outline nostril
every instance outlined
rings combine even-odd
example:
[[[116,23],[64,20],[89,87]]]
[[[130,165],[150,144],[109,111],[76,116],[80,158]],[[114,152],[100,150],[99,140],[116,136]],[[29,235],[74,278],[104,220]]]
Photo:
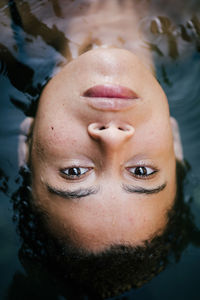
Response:
[[[102,126],[98,129],[101,130],[105,130],[107,128],[104,126]]]
[[[130,129],[131,128],[123,127],[118,127],[118,130],[125,131],[129,131]]]

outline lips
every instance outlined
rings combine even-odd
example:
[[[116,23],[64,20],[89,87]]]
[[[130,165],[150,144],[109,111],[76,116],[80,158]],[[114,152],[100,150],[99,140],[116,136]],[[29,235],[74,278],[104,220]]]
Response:
[[[133,99],[134,100],[139,99],[138,95],[133,91],[129,88],[118,85],[111,85],[105,84],[107,85],[97,85],[91,88],[90,88],[83,93],[83,97],[84,97],[88,100],[86,100],[89,105],[96,109],[103,110],[117,111],[127,109],[133,105],[134,103]]]
[[[129,99],[133,99],[138,98],[138,97],[135,92],[134,92],[130,89],[122,86],[116,85],[98,85],[88,89],[85,93],[84,91],[84,96],[88,97],[103,98],[112,98]]]

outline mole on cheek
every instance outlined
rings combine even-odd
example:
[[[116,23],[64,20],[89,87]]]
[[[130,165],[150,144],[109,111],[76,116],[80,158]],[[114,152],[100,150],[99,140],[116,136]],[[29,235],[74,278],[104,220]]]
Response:
[[[54,130],[54,128],[55,127],[51,126],[51,129]]]

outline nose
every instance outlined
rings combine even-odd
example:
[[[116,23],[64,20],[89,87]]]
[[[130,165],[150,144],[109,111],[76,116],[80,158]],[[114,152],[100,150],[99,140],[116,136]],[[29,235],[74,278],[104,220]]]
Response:
[[[113,150],[114,150],[120,147],[128,140],[133,136],[135,131],[134,127],[128,124],[124,123],[111,122],[106,124],[98,123],[93,123],[88,126],[88,132],[90,136],[94,139],[99,141],[106,146]]]

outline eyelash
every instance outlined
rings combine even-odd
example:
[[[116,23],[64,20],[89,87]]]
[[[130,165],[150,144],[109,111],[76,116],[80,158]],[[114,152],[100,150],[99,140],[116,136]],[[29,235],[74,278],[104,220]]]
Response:
[[[146,166],[138,166],[134,167],[128,167],[127,169],[131,174],[131,176],[133,176],[137,178],[145,178],[150,177],[157,172],[158,172],[158,170],[154,168]],[[144,173],[146,172],[147,174],[134,174],[129,170],[134,169],[135,169],[135,171],[137,170],[139,172],[144,172]],[[149,175],[148,173],[149,169],[150,170],[151,170]]]
[[[64,169],[63,169],[60,171],[62,175],[63,175],[68,178],[66,179],[76,180],[84,177],[92,168],[84,167],[79,167],[73,166],[75,167],[71,167]],[[158,171],[157,169],[145,166],[137,166],[135,167],[130,167],[126,168],[131,175],[132,176],[137,178],[141,178],[145,179],[148,177],[150,177]],[[132,171],[131,173],[131,169],[134,169],[135,171],[143,173],[148,173],[146,174],[134,174]],[[71,170],[73,172],[77,174],[69,174]],[[148,174],[149,170],[151,170],[150,173],[151,174]],[[81,170],[83,171],[81,175]],[[68,175],[67,173],[68,171]]]

